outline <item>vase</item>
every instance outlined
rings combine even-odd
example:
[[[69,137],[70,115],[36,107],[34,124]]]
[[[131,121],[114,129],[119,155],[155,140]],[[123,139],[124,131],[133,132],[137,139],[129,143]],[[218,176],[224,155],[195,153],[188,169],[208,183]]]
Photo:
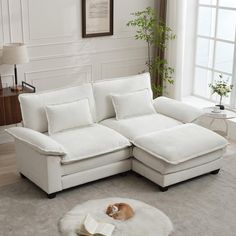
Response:
[[[224,110],[225,109],[224,105],[218,104],[220,105],[215,105],[217,106],[221,109],[219,110]]]

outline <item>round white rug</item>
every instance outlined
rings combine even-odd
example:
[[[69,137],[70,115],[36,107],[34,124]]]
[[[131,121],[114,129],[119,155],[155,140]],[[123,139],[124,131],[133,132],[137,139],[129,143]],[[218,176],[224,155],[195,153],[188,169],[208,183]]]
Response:
[[[75,233],[75,229],[77,229],[84,220],[85,216],[89,213],[94,219],[100,222],[111,223],[116,227],[113,232],[112,236],[169,236],[173,231],[173,226],[169,218],[162,212],[156,208],[142,202],[135,200],[123,198],[107,198],[105,199],[101,199],[88,201],[75,207],[64,216],[60,221],[59,225],[60,231],[63,236],[79,236]],[[115,220],[105,214],[106,209],[109,204],[118,203],[120,202],[128,203],[134,210],[136,212],[134,217],[126,221],[121,221]]]

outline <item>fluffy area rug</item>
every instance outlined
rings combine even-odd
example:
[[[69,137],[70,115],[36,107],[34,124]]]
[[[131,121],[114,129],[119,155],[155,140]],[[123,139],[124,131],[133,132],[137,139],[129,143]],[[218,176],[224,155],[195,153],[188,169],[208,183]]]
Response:
[[[26,179],[22,179],[21,182],[10,185],[0,188],[0,236],[59,236],[58,225],[59,220],[71,209],[78,204],[84,203],[89,200],[113,197],[118,197],[135,199],[146,203],[159,209],[167,215],[173,223],[174,227],[174,231],[173,236],[235,236],[236,228],[235,220],[236,218],[236,155],[232,153],[225,158],[224,166],[218,175],[208,175],[185,182],[172,187],[166,192],[162,193],[155,184],[141,177],[136,176],[134,173],[130,173],[126,176],[114,176],[71,189],[59,193],[55,199],[48,200],[44,193],[36,186]]]
[[[169,236],[173,230],[173,226],[169,218],[162,212],[156,208],[144,203],[140,201],[130,199],[122,198],[107,198],[105,199],[101,199],[88,201],[75,207],[64,216],[60,221],[60,231],[63,236],[77,236],[76,231],[79,228],[85,217],[89,213],[97,221],[109,223],[114,225],[115,229],[112,236],[153,236]],[[106,209],[108,205],[121,202],[129,204],[133,208],[135,213],[134,217],[126,221],[115,220],[105,214]]]

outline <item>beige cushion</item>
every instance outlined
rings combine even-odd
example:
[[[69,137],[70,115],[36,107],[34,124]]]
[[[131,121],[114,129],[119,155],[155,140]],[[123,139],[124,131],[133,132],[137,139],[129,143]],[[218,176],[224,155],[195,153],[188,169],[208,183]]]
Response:
[[[118,133],[113,130],[99,124],[95,124],[90,126],[62,132],[54,134],[50,137],[58,143],[61,144],[66,151],[67,155],[62,158],[62,163],[68,163],[88,158],[120,150],[127,147],[131,146],[130,142],[124,137]]]
[[[41,132],[48,132],[48,124],[45,110],[45,106],[49,105],[67,103],[87,98],[89,101],[90,108],[95,121],[95,107],[93,93],[91,84],[85,84],[83,85],[73,87],[54,90],[50,91],[46,91],[39,93],[26,93],[19,96],[24,127],[32,129]]]
[[[54,133],[60,132],[64,130],[82,127],[87,126],[93,124],[93,121],[89,105],[89,101],[86,97],[86,99],[82,99],[77,101],[55,105],[50,105],[46,106],[46,112],[48,123],[48,132],[50,136]]]
[[[139,148],[135,147],[133,150],[133,156],[138,160],[147,166],[148,166],[162,174],[169,174],[188,169],[208,163],[216,160],[220,158],[221,158],[224,153],[225,149],[218,150],[198,157],[179,164],[178,165],[174,165],[166,162],[150,154]]]
[[[188,123],[192,122],[204,114],[202,110],[189,105],[179,101],[165,97],[161,96],[161,97],[156,98],[153,103],[154,103],[154,106],[157,112],[167,116],[171,117],[184,123]]]
[[[20,127],[13,127],[6,130],[7,134],[8,133],[20,142],[21,142],[27,145],[39,153],[43,155],[58,156],[62,156],[66,155],[66,152],[62,145],[46,135],[28,128]]]
[[[152,114],[156,114],[156,112],[153,106],[153,103],[151,98],[150,97],[150,93],[148,89],[144,89],[146,90],[142,90],[124,94],[113,94],[111,95],[112,99],[112,101],[115,111],[117,120],[124,119],[132,117],[136,117],[141,116]]]
[[[93,89],[96,107],[96,111],[97,119],[98,122],[102,120],[107,119],[113,117],[115,117],[115,111],[113,107],[111,96],[111,94],[115,93],[116,94],[122,94],[141,90],[146,89],[148,89],[150,93],[150,98],[152,98],[152,93],[149,73],[143,73],[145,74],[140,74],[138,75],[119,78],[114,78],[110,80],[100,81],[93,83]]]
[[[126,137],[131,141],[140,136],[147,135],[145,134],[151,133],[179,125],[183,124],[182,123],[172,118],[159,114],[152,114],[154,115],[149,115],[137,117],[134,117],[127,119],[117,121],[115,118],[108,119],[101,122],[104,125],[115,130],[120,133]]]
[[[132,143],[136,146],[142,149],[152,155],[169,163],[174,164],[178,164],[189,160],[224,148],[228,145],[228,141],[224,138],[214,132],[200,126],[193,124],[185,124],[149,134],[141,137],[136,138]]]
[[[67,175],[83,171],[89,170],[106,165],[117,162],[127,159],[132,156],[132,149],[133,148],[129,147],[128,148],[105,154],[94,157],[84,159],[69,163],[65,163],[61,165],[62,173],[62,175]]]

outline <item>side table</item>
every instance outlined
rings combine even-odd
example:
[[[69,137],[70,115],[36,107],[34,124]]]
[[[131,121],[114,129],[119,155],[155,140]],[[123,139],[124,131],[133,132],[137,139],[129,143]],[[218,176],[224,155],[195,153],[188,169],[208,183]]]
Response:
[[[4,88],[0,89],[0,126],[8,125],[13,124],[20,123],[22,120],[20,105],[18,100],[18,96],[23,93],[31,93],[35,92],[35,87],[32,86],[24,82],[22,84],[22,91],[13,91],[9,88]]]
[[[213,109],[212,107],[208,107],[203,109],[204,113],[204,116],[207,117],[211,118],[210,127],[211,129],[213,124],[216,120],[222,120],[224,122],[225,126],[225,131],[219,130],[212,130],[223,136],[227,137],[228,135],[228,124],[227,120],[232,119],[236,117],[236,112],[235,112],[228,110],[220,110],[219,114],[212,111]]]

